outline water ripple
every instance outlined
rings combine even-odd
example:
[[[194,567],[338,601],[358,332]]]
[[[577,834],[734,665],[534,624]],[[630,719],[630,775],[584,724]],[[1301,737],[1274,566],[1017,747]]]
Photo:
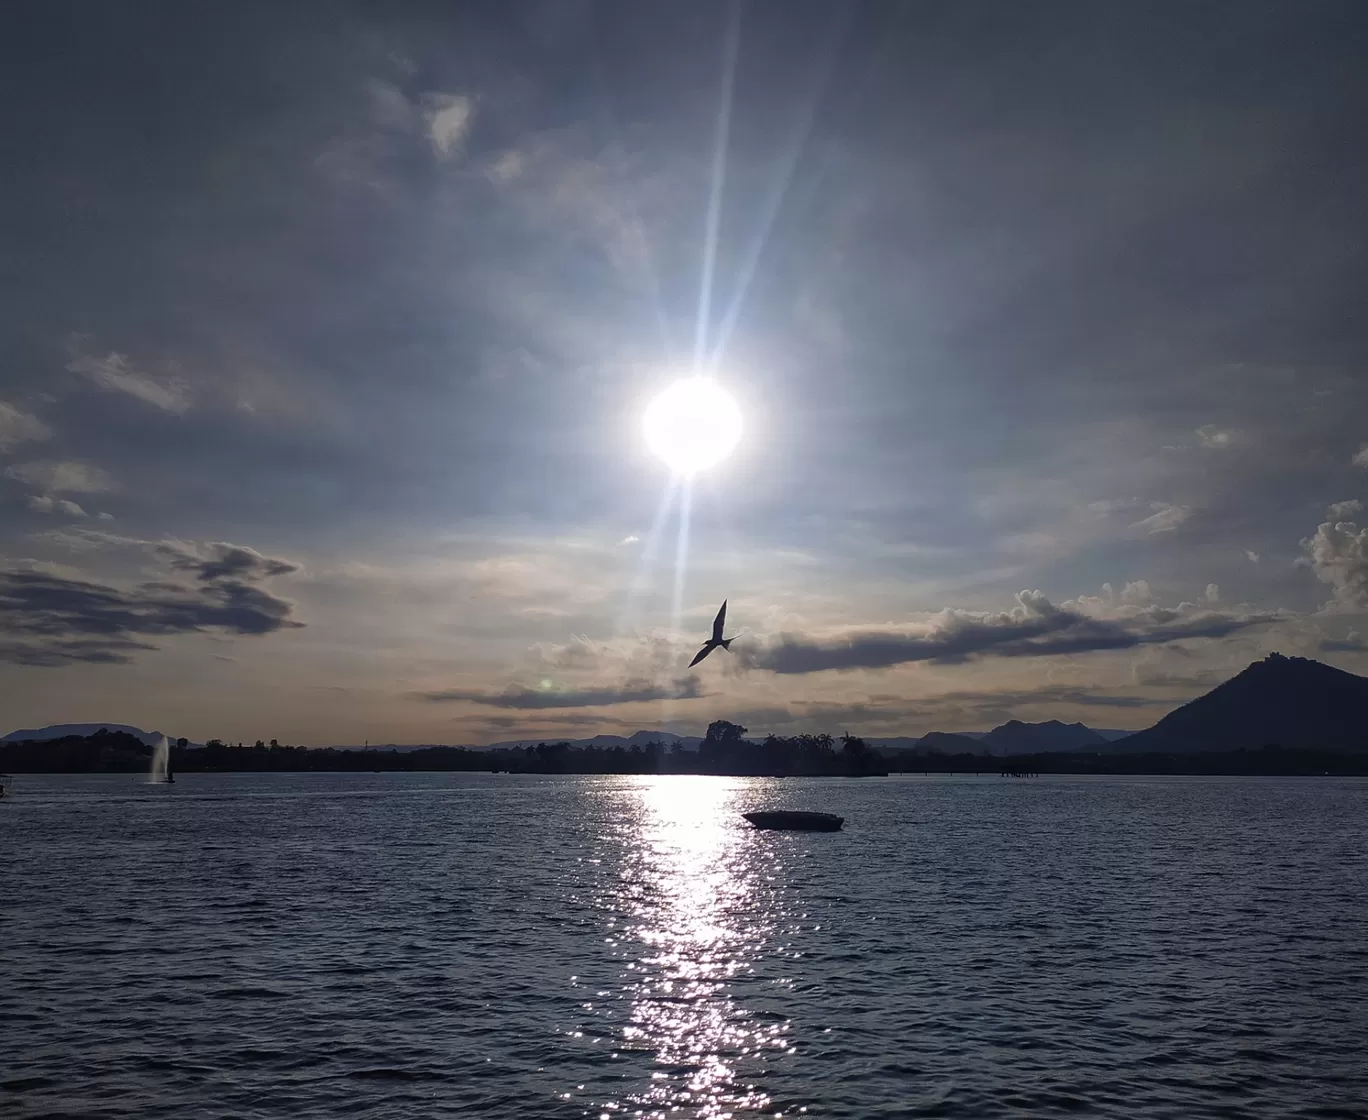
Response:
[[[1353,780],[912,778],[862,781],[371,775],[184,775],[175,787],[145,786],[120,777],[25,777],[0,811],[0,1021],[11,1027],[0,1055],[0,1107],[6,1116],[173,1117],[730,1117],[1352,1117],[1368,1097],[1368,814],[1368,783]],[[831,809],[850,821],[841,834],[752,833],[737,814],[758,806]]]

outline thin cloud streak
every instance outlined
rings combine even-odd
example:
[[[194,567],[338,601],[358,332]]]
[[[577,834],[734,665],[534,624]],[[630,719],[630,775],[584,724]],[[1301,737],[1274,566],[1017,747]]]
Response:
[[[644,681],[629,681],[619,687],[594,687],[578,689],[534,689],[521,685],[513,685],[499,694],[478,690],[454,689],[417,693],[418,698],[434,702],[462,701],[490,707],[520,710],[537,710],[609,706],[654,701],[696,699],[704,695],[697,677],[687,677],[666,686]]]

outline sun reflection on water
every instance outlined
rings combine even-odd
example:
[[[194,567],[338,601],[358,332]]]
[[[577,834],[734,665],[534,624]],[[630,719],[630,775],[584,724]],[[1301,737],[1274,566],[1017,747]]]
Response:
[[[738,820],[737,799],[744,791],[742,782],[718,778],[672,776],[643,780],[634,788],[636,827],[624,854],[621,877],[625,921],[618,944],[622,950],[621,995],[631,1008],[620,1029],[621,1049],[652,1056],[654,1067],[649,1083],[618,1101],[604,1103],[602,1115],[723,1118],[742,1113],[775,1113],[771,1098],[755,1081],[763,1078],[768,1059],[791,1050],[788,1020],[780,1014],[762,1014],[742,1001],[740,991],[770,983],[756,977],[756,967],[780,916],[763,872],[764,854]]]

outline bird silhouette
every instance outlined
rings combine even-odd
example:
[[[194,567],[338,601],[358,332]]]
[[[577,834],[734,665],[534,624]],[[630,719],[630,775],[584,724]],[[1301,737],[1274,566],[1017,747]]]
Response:
[[[735,637],[729,638],[722,638],[727,608],[727,602],[725,599],[714,621],[711,638],[706,641],[690,663],[690,668],[696,665],[709,655],[713,650],[719,647],[728,650]]]

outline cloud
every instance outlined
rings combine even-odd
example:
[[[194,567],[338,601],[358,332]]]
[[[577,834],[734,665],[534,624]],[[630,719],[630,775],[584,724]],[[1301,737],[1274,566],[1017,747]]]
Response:
[[[1151,502],[1150,507],[1154,512],[1149,516],[1132,524],[1131,528],[1142,529],[1151,534],[1174,531],[1191,516],[1192,510],[1190,506],[1160,502]]]
[[[116,489],[111,477],[100,468],[73,461],[36,461],[10,467],[4,472],[7,477],[25,483],[45,492],[103,493]]]
[[[1333,587],[1334,598],[1321,609],[1353,611],[1368,608],[1368,528],[1360,530],[1353,521],[1323,522],[1313,536],[1301,542],[1309,563],[1319,580]]]
[[[224,542],[213,542],[198,548],[179,542],[161,542],[153,549],[167,560],[174,570],[193,572],[200,581],[234,579],[250,582],[299,571],[299,566],[289,561],[267,557],[253,549]]]
[[[992,691],[957,691],[939,694],[934,700],[959,704],[984,704],[997,706],[1070,704],[1089,707],[1112,708],[1134,708],[1172,705],[1172,699],[1151,697],[1126,693],[1114,693],[1077,686],[1053,686],[1047,685],[1036,689]]]
[[[67,370],[83,375],[94,384],[105,390],[127,394],[164,411],[182,415],[190,406],[188,387],[179,379],[159,379],[134,368],[127,357],[114,351],[102,358],[89,355],[77,355],[67,365]]]
[[[1038,591],[1021,591],[1012,610],[996,613],[944,609],[916,631],[866,631],[824,640],[785,633],[772,642],[737,651],[744,666],[784,674],[885,667],[912,662],[960,663],[985,657],[1036,657],[1133,648],[1203,638],[1217,638],[1282,617],[1278,612],[1244,613],[1216,612],[1181,603],[1177,608],[1132,605],[1120,609],[1116,617],[1098,617],[1100,601],[1088,599],[1057,606]]]
[[[1368,652],[1368,643],[1356,630],[1350,630],[1344,638],[1324,638],[1320,643],[1320,650],[1327,652]]]
[[[1261,555],[1256,551],[1246,549],[1244,555],[1251,563],[1258,564],[1261,559]]]
[[[1239,440],[1239,433],[1231,429],[1221,429],[1213,424],[1205,424],[1195,430],[1201,446],[1208,449],[1223,450],[1233,447]]]
[[[20,410],[5,402],[0,401],[0,452],[8,451],[20,443],[28,441],[42,441],[50,438],[52,433],[50,428],[35,417]]]
[[[1220,598],[1220,589],[1218,584],[1213,582],[1207,584],[1204,595],[1205,599],[1210,602],[1217,602]]]
[[[1149,584],[1146,580],[1129,581],[1124,585],[1119,597],[1123,604],[1139,606],[1154,602],[1154,597]],[[1104,585],[1104,590],[1110,590],[1110,585]]]
[[[1329,506],[1326,513],[1327,518],[1334,521],[1348,520],[1363,510],[1363,503],[1357,499],[1333,503]]]
[[[31,534],[32,538],[43,540],[75,552],[94,552],[130,548],[144,549],[157,543],[111,533],[105,530],[79,526],[73,526],[63,529]],[[100,520],[113,520],[107,515],[100,515]]]
[[[44,495],[35,495],[27,497],[27,504],[30,509],[36,512],[48,514],[60,514],[77,518],[84,518],[88,516],[87,512],[78,504],[69,500],[59,499]]]
[[[437,702],[462,701],[505,709],[532,710],[608,706],[649,701],[697,699],[702,695],[698,678],[691,676],[663,686],[644,680],[629,680],[623,686],[593,687],[578,689],[532,689],[520,684],[511,685],[501,693],[492,693],[475,690],[453,689],[419,693],[419,698]]]
[[[1140,686],[1177,689],[1194,692],[1206,691],[1230,678],[1234,674],[1224,668],[1214,667],[1178,673],[1150,663],[1133,666],[1132,675],[1135,683]]]
[[[424,118],[426,122],[428,134],[434,150],[439,159],[447,159],[456,154],[469,130],[474,114],[474,99],[468,96],[433,93],[425,96]]]
[[[216,630],[235,634],[260,635],[304,625],[292,619],[293,604],[241,579],[217,578],[210,583],[187,587],[171,581],[148,581],[129,589],[32,570],[0,571],[0,661],[32,666],[57,667],[75,662],[118,663],[130,661],[134,652],[156,649],[148,638]]]
[[[1352,458],[1353,465],[1361,467],[1368,468],[1368,444],[1365,444]]]

